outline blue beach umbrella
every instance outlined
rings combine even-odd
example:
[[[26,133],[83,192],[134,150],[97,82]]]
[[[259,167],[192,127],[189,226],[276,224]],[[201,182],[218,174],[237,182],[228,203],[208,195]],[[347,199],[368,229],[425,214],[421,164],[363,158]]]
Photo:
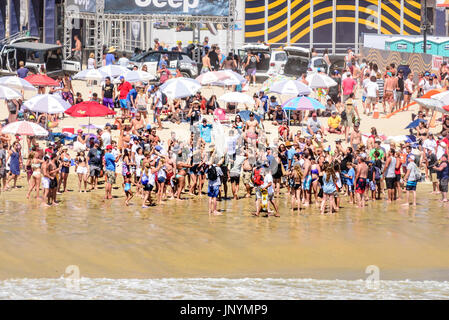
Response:
[[[298,111],[302,111],[319,110],[317,109],[325,110],[325,106],[322,105],[318,100],[305,96],[301,96],[299,97],[293,98],[289,100],[282,105],[283,110]]]
[[[427,123],[427,121],[423,119],[417,119],[413,121],[404,129],[413,129],[417,127],[418,127],[421,122]]]
[[[243,110],[239,112],[239,114],[241,118],[244,122],[248,121],[250,119],[249,114],[250,116],[251,111],[245,110]],[[255,119],[260,123],[260,116],[259,116],[255,114],[254,115]]]

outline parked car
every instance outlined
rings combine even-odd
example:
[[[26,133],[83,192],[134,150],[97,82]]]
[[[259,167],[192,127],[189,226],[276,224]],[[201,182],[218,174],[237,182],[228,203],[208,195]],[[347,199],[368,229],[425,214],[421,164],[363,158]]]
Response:
[[[251,51],[256,55],[258,55],[260,60],[257,64],[256,69],[257,67],[256,76],[259,77],[268,77],[272,76],[276,74],[281,74],[283,70],[285,64],[287,60],[287,54],[282,50],[272,50],[270,47],[263,44],[248,44],[239,49],[238,53],[243,62],[245,61],[248,52]]]
[[[298,47],[284,47],[284,51],[287,53],[288,57],[287,61],[284,67],[284,74],[288,76],[293,76],[298,77],[305,73],[307,74],[316,72],[320,69],[324,70],[325,73],[331,75],[335,69],[342,70],[344,67],[344,56],[335,55],[329,56],[330,62],[331,60],[331,65],[328,65],[325,59],[321,56],[310,57],[311,53],[310,50],[304,48]]]
[[[187,53],[182,52],[166,51],[146,51],[130,59],[129,68],[131,69],[136,65],[139,69],[146,64],[148,72],[152,74],[157,77],[158,76],[157,72],[159,63],[162,58],[164,54],[168,55],[168,59],[169,63],[168,67],[173,73],[178,67],[184,77],[194,78],[198,76],[198,67],[197,63],[192,60]]]
[[[0,72],[6,74],[15,74],[19,66],[19,62],[23,61],[26,67],[33,73],[38,73],[42,66],[45,69],[47,74],[51,76],[66,73],[72,74],[81,71],[81,65],[80,61],[64,60],[62,54],[63,47],[58,45],[41,43],[35,42],[35,39],[31,38],[28,40],[33,40],[32,42],[28,41],[15,41],[5,45],[1,48],[0,55]]]

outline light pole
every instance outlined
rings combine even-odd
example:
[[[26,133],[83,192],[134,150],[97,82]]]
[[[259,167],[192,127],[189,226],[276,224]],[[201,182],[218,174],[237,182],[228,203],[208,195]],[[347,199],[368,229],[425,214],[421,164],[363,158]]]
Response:
[[[423,31],[423,37],[424,35],[423,43],[424,47],[423,48],[423,52],[426,53],[427,51],[427,0],[425,0],[424,3],[424,14]]]

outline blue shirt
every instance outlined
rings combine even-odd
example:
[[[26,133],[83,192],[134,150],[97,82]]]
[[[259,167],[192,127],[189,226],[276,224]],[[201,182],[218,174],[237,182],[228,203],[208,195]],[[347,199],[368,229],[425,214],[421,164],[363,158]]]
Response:
[[[291,148],[287,150],[287,156],[288,160],[293,160],[294,155],[296,152],[295,148]]]
[[[106,65],[111,65],[115,63],[115,57],[112,53],[108,53],[107,55],[106,53],[105,62],[106,60]]]
[[[203,124],[200,124],[200,132],[201,138],[203,138],[206,143],[210,143],[211,141],[211,132],[212,126],[211,124],[207,124],[205,127]]]
[[[29,71],[27,68],[23,67],[24,68],[20,68],[17,70],[17,74],[20,78],[24,78],[28,76],[27,75]]]
[[[131,89],[127,95],[127,99],[130,103],[131,101],[131,95],[133,98],[133,100],[135,100],[137,96],[138,93],[137,92],[134,88],[132,89]]]
[[[267,159],[270,165],[271,165],[272,161],[274,160],[274,156],[272,155],[267,155]]]
[[[116,160],[115,156],[111,153],[106,153],[104,157],[105,159],[106,166],[106,170],[113,171],[115,172],[116,167],[115,160]]]
[[[268,96],[264,95],[260,98],[260,99],[263,105],[263,107],[266,113],[268,110],[268,98],[269,100]]]
[[[351,178],[347,178],[346,181],[347,185],[350,186],[354,186],[355,175],[355,171],[354,168],[352,168],[348,171],[347,175]]]
[[[168,66],[167,61],[164,59],[162,59],[159,63],[158,68],[161,69],[162,69],[162,67],[164,64],[167,68]]]

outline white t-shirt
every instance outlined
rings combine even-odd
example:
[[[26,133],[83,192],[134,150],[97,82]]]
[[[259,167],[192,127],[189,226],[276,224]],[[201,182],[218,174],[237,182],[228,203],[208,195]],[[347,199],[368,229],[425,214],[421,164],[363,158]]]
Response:
[[[379,86],[378,86],[377,82],[373,82],[371,81],[367,83],[365,87],[366,95],[368,97],[377,97],[377,91],[379,90]]]
[[[155,92],[154,102],[155,101],[157,100],[157,104],[154,106],[159,109],[163,107],[162,102],[162,94],[159,89],[158,91]]]
[[[424,139],[423,145],[422,145],[424,149],[428,149],[432,150],[433,153],[436,153],[437,145],[437,144],[436,140],[426,139],[425,141]]]
[[[108,145],[112,144],[111,143],[111,136],[109,132],[105,131],[104,131],[101,136],[101,140],[102,138],[104,148]]]
[[[408,79],[405,82],[405,90],[407,91],[411,94],[413,92],[414,82],[412,80]]]
[[[269,183],[271,183],[271,186],[267,188],[267,192],[270,194],[272,194],[274,193],[273,184],[273,178],[270,172],[266,173],[264,178],[264,182],[261,187],[262,188],[266,188]]]
[[[90,69],[94,69],[95,67],[95,59],[93,58],[89,58],[88,60],[88,64],[87,68]]]
[[[235,135],[233,136],[228,136],[227,139],[228,154],[231,155],[235,154],[236,152],[236,147],[237,141],[239,137],[239,135]]]
[[[366,85],[370,82],[372,81],[368,78],[367,78],[365,79],[364,79],[362,84],[364,91],[363,90],[363,95],[366,96]]]
[[[118,64],[123,67],[128,67],[129,61],[129,59],[125,57],[121,57],[118,61]]]

